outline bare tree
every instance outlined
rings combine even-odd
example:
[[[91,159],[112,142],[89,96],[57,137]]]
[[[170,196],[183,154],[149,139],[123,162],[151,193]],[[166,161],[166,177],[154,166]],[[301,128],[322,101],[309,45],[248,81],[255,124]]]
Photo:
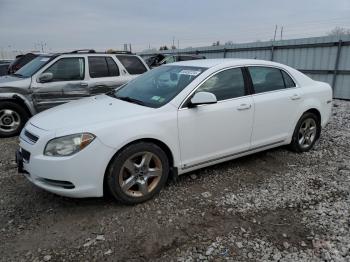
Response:
[[[332,36],[336,36],[340,37],[338,36],[350,35],[350,29],[345,28],[341,27],[337,27],[339,26],[336,27],[332,30],[330,32],[329,31],[327,35]]]

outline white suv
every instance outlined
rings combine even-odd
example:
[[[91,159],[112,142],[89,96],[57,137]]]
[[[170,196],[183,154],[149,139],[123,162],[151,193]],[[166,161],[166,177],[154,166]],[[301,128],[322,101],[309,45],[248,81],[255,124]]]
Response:
[[[266,61],[233,59],[215,60],[208,59],[175,63],[154,69],[144,74],[111,93],[83,99],[48,110],[33,117],[25,127],[20,136],[20,149],[17,154],[18,170],[37,186],[57,194],[74,197],[95,197],[102,196],[105,190],[109,190],[115,198],[125,203],[138,203],[149,199],[163,187],[170,175],[176,176],[197,169],[274,147],[289,144],[297,152],[309,151],[320,136],[321,128],[325,126],[330,117],[332,97],[332,88],[326,83],[314,81],[300,72],[285,65]]]

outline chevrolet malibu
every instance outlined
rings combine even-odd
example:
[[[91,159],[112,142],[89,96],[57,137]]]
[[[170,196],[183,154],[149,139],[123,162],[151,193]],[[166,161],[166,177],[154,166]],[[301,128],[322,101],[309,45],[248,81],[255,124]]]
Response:
[[[46,190],[60,195],[72,197],[99,197],[108,192],[121,202],[128,204],[140,203],[151,198],[160,191],[168,179],[204,167],[282,145],[288,145],[298,153],[309,151],[320,136],[321,130],[327,123],[330,117],[332,100],[332,88],[326,83],[315,81],[293,68],[277,63],[267,61],[234,59],[213,59],[181,62],[163,66],[148,72],[117,89],[107,94],[81,99],[43,112],[30,119],[20,134],[20,147],[16,154],[18,168],[32,183]]]

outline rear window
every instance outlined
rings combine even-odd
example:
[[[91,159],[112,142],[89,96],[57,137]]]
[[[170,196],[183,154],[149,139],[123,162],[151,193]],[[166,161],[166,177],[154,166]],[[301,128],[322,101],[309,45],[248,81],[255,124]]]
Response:
[[[21,67],[26,64],[38,56],[34,54],[27,54],[25,55],[18,60],[18,65]]]
[[[138,74],[142,74],[147,71],[147,69],[138,57],[134,56],[122,55],[116,55],[116,56],[126,69],[127,70],[129,74],[133,75]]]

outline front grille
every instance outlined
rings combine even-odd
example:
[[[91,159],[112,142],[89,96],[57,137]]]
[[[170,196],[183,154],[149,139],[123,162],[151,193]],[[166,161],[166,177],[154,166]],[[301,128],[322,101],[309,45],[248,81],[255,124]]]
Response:
[[[30,152],[29,152],[26,150],[22,148],[21,147],[21,152],[23,159],[27,162],[29,162],[30,158]]]
[[[38,141],[39,137],[33,134],[26,130],[25,130],[24,134],[26,137],[27,138],[32,142],[35,143]]]

